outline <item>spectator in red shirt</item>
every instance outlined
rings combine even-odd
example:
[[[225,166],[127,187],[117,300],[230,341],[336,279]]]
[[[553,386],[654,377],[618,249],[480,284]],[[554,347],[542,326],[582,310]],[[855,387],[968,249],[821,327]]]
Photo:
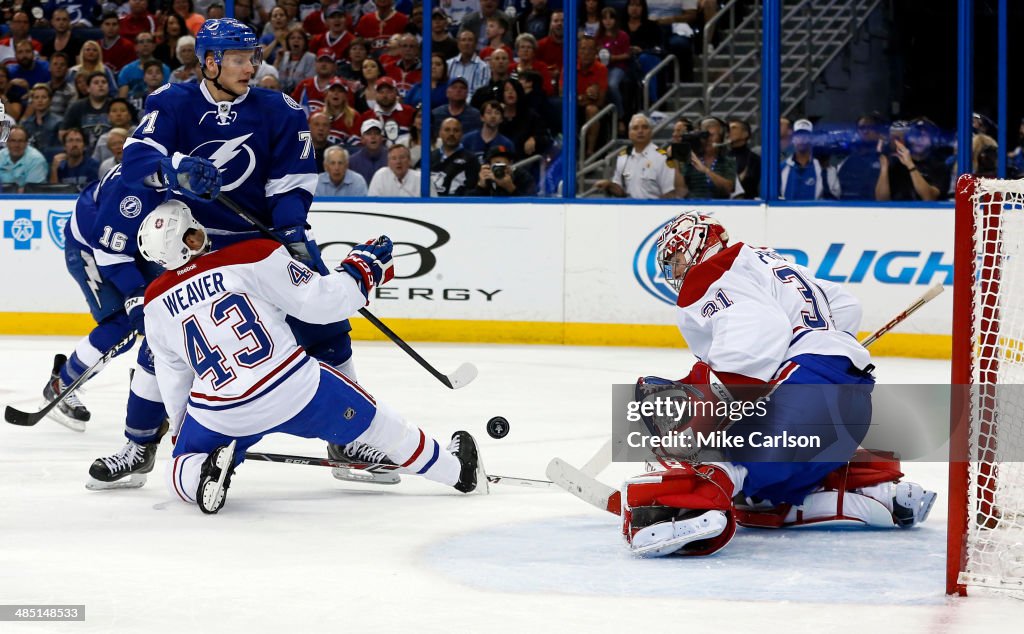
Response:
[[[408,17],[394,10],[394,0],[374,0],[377,11],[362,16],[356,26],[355,34],[366,39],[370,44],[371,53],[375,55],[383,51],[387,48],[389,36],[403,32],[408,22]]]
[[[547,36],[539,40],[538,44],[537,57],[539,61],[547,65],[553,77],[558,78],[559,84],[563,63],[563,37],[564,15],[562,11],[552,11],[550,21],[549,32]]]
[[[577,78],[577,119],[580,125],[594,117],[604,106],[606,102],[608,87],[608,69],[597,60],[597,44],[593,37],[585,36],[580,39],[578,47]],[[597,146],[599,131],[599,126],[592,126],[586,137],[586,148],[587,154],[592,154]]]
[[[13,51],[18,41],[27,39],[32,43],[33,49],[37,52],[42,51],[42,43],[31,37],[29,33],[30,25],[30,19],[28,14],[24,11],[17,11],[12,16],[9,23],[9,35],[0,40],[0,46],[8,46]]]
[[[518,59],[514,72],[516,76],[529,71],[537,72],[541,78],[539,89],[547,96],[551,96],[555,91],[555,86],[552,79],[551,73],[548,69],[547,65],[536,60],[536,55],[538,43],[535,37],[528,33],[524,33],[517,37],[515,42]]]
[[[362,114],[363,120],[372,119],[377,119],[383,122],[385,136],[389,142],[393,142],[401,135],[408,134],[415,115],[414,109],[402,105],[400,101],[396,83],[393,78],[385,76],[376,81],[376,105]]]
[[[395,80],[400,95],[404,99],[411,87],[422,81],[422,66],[419,56],[419,45],[416,36],[407,33],[400,36],[399,53],[400,57],[396,62],[385,67],[385,74]]]
[[[323,47],[318,50],[315,66],[315,75],[299,82],[292,94],[292,98],[299,104],[308,105],[309,111],[315,111],[323,108],[325,95],[327,89],[335,78],[337,70],[336,58],[331,48]]]
[[[311,50],[319,50],[326,47],[332,50],[336,60],[341,60],[347,57],[349,47],[355,37],[347,30],[348,19],[340,3],[328,6],[323,12],[326,22],[327,29],[314,36],[310,43]],[[308,29],[308,33],[314,33]]]
[[[125,38],[134,41],[138,34],[144,32],[155,33],[157,29],[154,15],[148,12],[148,5],[147,0],[129,0],[129,12],[120,18],[120,35]]]
[[[600,22],[595,39],[599,50],[608,50],[607,66],[608,74],[608,96],[618,111],[622,125],[622,132],[625,133],[625,122],[627,115],[624,109],[624,95],[623,90],[627,88],[626,81],[632,59],[629,35],[620,28],[616,11],[609,6],[600,11]]]
[[[103,50],[103,62],[116,73],[129,63],[137,59],[134,43],[127,39],[120,36],[120,22],[116,13],[111,12],[104,14],[101,24],[101,30],[103,34],[100,44]]]

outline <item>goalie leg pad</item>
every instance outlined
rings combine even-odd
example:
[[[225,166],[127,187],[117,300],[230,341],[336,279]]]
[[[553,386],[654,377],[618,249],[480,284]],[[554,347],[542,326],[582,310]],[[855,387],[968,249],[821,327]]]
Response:
[[[662,556],[672,554],[691,556],[709,555],[723,548],[734,537],[736,526],[732,505],[733,483],[726,471],[718,465],[679,463],[679,467],[649,473],[628,479],[623,485],[621,499],[622,530],[625,541],[633,553],[642,556]]]

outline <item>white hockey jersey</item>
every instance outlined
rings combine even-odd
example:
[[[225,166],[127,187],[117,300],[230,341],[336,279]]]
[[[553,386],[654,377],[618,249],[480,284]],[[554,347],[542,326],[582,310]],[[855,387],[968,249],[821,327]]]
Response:
[[[181,424],[186,411],[206,428],[235,437],[266,431],[290,419],[309,403],[319,386],[320,365],[298,345],[285,319],[289,314],[307,323],[328,324],[349,317],[366,304],[354,278],[344,274],[321,276],[290,257],[284,247],[270,240],[249,240],[202,256],[182,268],[164,273],[149,285],[145,298],[146,335],[155,357],[157,381],[173,430]]]
[[[771,380],[786,360],[802,354],[845,356],[860,370],[870,365],[870,354],[856,339],[862,312],[858,300],[837,284],[816,278],[805,268],[788,261],[773,250],[736,243],[691,269],[687,274],[678,299],[678,327],[691,350],[715,371],[739,374],[765,381]]]

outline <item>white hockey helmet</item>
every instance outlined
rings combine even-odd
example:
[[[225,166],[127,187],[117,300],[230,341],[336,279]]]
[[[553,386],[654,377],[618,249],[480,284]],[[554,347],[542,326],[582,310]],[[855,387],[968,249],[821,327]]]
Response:
[[[729,237],[724,227],[715,219],[694,210],[687,210],[667,223],[658,238],[656,258],[661,267],[666,280],[676,291],[680,290],[686,274],[693,266],[704,261],[728,245]],[[671,259],[678,252],[684,252],[683,263],[685,267],[683,274],[678,277],[674,276],[674,264]]]
[[[195,256],[208,250],[210,243],[204,227],[193,218],[190,208],[181,200],[169,200],[157,206],[142,222],[137,235],[138,248],[142,256],[148,260],[159,264],[170,271],[185,265]],[[197,250],[190,249],[184,242],[186,235],[193,230],[203,231],[205,244]]]

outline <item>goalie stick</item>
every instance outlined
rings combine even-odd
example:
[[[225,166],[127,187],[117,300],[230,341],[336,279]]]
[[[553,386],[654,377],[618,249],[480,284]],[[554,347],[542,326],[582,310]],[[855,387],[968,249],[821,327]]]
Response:
[[[611,439],[582,469],[578,469],[557,456],[550,461],[545,472],[555,485],[565,490],[576,497],[599,509],[607,511],[616,515],[620,514],[620,492],[595,479],[598,472],[592,470],[605,448],[611,448]],[[943,292],[944,288],[940,282],[930,288],[902,312],[862,341],[861,345],[867,348],[930,301]]]
[[[477,368],[471,363],[466,362],[462,364],[451,374],[444,374],[427,361],[407,343],[379,319],[364,307],[359,309],[359,313],[440,382],[451,389],[458,389],[467,385],[475,379],[478,374]],[[216,200],[244,219],[266,237],[288,247],[284,242],[265,225],[246,211],[234,201],[223,194],[219,194]],[[294,257],[298,257],[296,253],[291,253]]]
[[[5,409],[4,416],[6,421],[12,424],[22,426],[34,426],[86,381],[97,373],[108,362],[120,352],[122,348],[134,340],[137,335],[136,331],[132,329],[123,339],[116,343],[101,356],[99,360],[87,369],[73,382],[68,386],[53,400],[37,412],[31,413],[18,410],[8,405]]]
[[[369,474],[393,471],[400,469],[397,465],[389,464],[339,461],[325,458],[255,452],[246,452],[245,457],[248,460],[338,468],[368,472]],[[552,488],[555,484],[550,481],[488,474],[487,479],[490,484],[502,484],[536,488]],[[366,480],[371,481],[372,477]]]

